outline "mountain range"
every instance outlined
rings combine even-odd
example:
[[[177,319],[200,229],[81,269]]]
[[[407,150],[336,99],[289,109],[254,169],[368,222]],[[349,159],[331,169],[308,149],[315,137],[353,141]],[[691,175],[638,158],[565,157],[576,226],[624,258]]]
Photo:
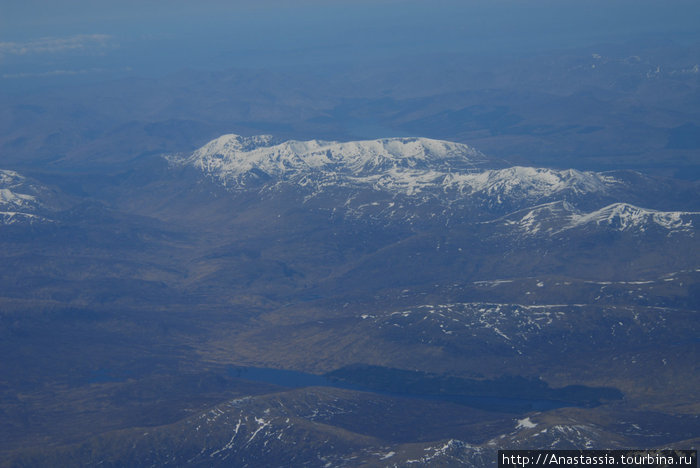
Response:
[[[697,311],[700,306],[699,184],[629,171],[601,172],[512,165],[463,144],[422,138],[393,138],[359,141],[284,141],[268,135],[246,136],[227,134],[193,151],[146,156],[113,174],[0,170],[2,341],[2,419],[0,461],[13,467],[59,460],[61,464],[154,465],[282,465],[287,461],[314,466],[490,465],[498,448],[601,448],[697,445]],[[277,376],[267,382],[235,369],[262,368]],[[291,377],[328,376],[329,383],[291,384]],[[67,423],[72,419],[81,420],[86,430]]]

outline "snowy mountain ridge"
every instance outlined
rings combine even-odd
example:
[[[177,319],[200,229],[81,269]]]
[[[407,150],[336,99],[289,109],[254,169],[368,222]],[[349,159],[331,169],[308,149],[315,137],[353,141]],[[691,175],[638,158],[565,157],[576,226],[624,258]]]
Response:
[[[41,216],[47,207],[44,202],[49,199],[49,205],[55,202],[48,194],[48,189],[31,181],[22,175],[12,170],[0,169],[0,225],[23,224],[32,224],[36,222],[50,222],[51,220]]]
[[[45,219],[35,214],[36,209],[41,206],[36,196],[25,192],[35,192],[32,186],[28,186],[26,178],[13,170],[0,170],[0,225],[7,225],[26,222],[30,223],[43,220]]]
[[[279,143],[269,135],[246,137],[230,134],[220,137],[206,144],[186,158],[186,162],[224,181],[243,181],[248,175],[278,179],[291,179],[301,174],[315,171],[336,173],[354,177],[370,176],[393,170],[441,169],[446,172],[452,169],[468,170],[481,166],[487,161],[485,156],[464,144],[421,138],[392,138],[362,141],[340,142],[315,140],[305,141],[292,140]]]
[[[187,156],[168,156],[170,163],[194,167],[230,189],[243,189],[263,186],[269,188],[282,183],[292,184],[317,192],[325,188],[344,186],[412,196],[430,192],[441,197],[456,198],[473,195],[491,199],[497,204],[510,199],[530,199],[534,201],[565,192],[577,195],[592,193],[605,193],[621,183],[612,177],[594,172],[525,167],[493,168],[498,165],[476,150],[464,144],[423,138],[390,138],[364,141],[336,142],[315,140],[278,142],[270,136],[243,137],[231,134],[216,138]]]
[[[693,220],[700,216],[700,212],[660,211],[642,208],[626,203],[614,203],[590,212],[582,212],[566,201],[556,201],[508,215],[500,220],[507,226],[517,227],[522,234],[532,236],[543,233],[552,235],[576,228],[585,228],[589,226],[603,227],[622,232],[636,231],[643,232],[653,226],[673,232],[685,231],[690,233],[694,227]]]
[[[700,215],[698,212],[659,211],[641,208],[627,203],[615,203],[590,213],[575,215],[572,220],[571,227],[588,224],[607,225],[619,231],[627,231],[635,229],[643,231],[650,225],[656,225],[668,230],[691,230],[694,224],[690,218]]]
[[[36,196],[19,192],[26,180],[23,176],[14,171],[8,170],[0,170],[0,209],[8,209],[12,208],[17,209],[24,207],[28,207],[37,204]]]
[[[653,228],[667,231],[668,235],[679,232],[693,234],[697,212],[657,211],[626,203],[630,198],[639,201],[640,188],[622,176],[589,171],[516,166],[504,167],[465,144],[422,138],[391,138],[351,142],[278,140],[268,135],[250,137],[228,134],[213,140],[190,154],[166,157],[173,165],[191,167],[232,191],[250,191],[270,194],[284,187],[298,192],[304,204],[313,199],[324,206],[333,206],[333,214],[358,219],[410,223],[423,219],[435,219],[447,223],[455,216],[481,216],[505,227],[510,234],[529,237],[537,235],[554,235],[574,229],[602,229],[621,232],[643,232]]]

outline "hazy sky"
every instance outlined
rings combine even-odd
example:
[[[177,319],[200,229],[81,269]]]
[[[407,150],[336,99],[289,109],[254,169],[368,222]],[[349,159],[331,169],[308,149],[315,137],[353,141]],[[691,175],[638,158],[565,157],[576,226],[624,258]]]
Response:
[[[4,80],[22,78],[91,75],[106,78],[120,74],[156,75],[188,68],[217,70],[235,67],[306,66],[441,53],[480,54],[520,54],[607,41],[634,40],[645,33],[691,41],[698,39],[697,19],[700,15],[700,1],[665,1],[558,0],[508,1],[488,0],[426,2],[422,1],[216,1],[202,2],[180,1],[27,1],[5,0],[0,7],[0,71]]]

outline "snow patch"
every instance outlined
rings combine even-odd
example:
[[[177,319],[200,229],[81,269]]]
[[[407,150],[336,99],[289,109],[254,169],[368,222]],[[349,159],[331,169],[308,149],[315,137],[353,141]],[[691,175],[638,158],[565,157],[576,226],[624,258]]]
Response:
[[[537,426],[537,423],[532,422],[529,417],[523,419],[517,420],[517,424],[516,429],[526,429],[533,428]]]

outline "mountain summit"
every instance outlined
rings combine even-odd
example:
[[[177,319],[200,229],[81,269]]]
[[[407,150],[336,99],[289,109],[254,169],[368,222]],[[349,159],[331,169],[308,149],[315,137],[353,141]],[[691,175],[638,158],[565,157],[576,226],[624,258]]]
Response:
[[[230,134],[213,140],[190,154],[169,156],[170,163],[194,167],[230,189],[247,189],[267,187],[281,183],[289,183],[318,190],[329,186],[365,188],[396,194],[416,195],[425,191],[436,191],[441,198],[459,198],[470,195],[489,200],[489,204],[499,204],[511,200],[542,201],[556,194],[561,195],[569,193],[574,196],[589,193],[605,193],[612,187],[621,185],[614,177],[592,172],[524,167],[500,168],[501,164],[465,144],[424,138],[390,138],[374,140],[343,142],[313,140],[307,141],[280,141],[269,135],[246,137]]]
[[[242,188],[258,183],[288,181],[305,184],[310,181],[309,177],[318,182],[375,183],[381,178],[388,178],[395,181],[413,179],[417,181],[431,175],[439,176],[452,172],[469,172],[485,167],[490,161],[483,154],[464,144],[421,138],[392,138],[373,140],[345,142],[323,141],[319,140],[299,141],[293,140],[280,142],[267,135],[248,137],[230,134],[211,141],[188,156],[170,159],[172,161],[194,166],[224,183],[227,187]]]

